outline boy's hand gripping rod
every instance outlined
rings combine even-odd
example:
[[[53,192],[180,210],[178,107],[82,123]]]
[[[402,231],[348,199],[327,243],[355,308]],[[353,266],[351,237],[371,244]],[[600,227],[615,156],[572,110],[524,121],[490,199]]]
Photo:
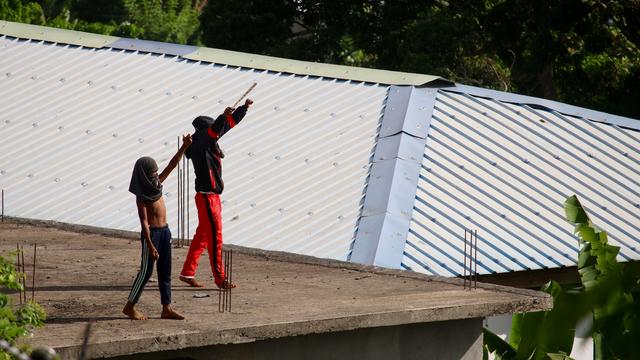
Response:
[[[238,104],[257,86],[257,82],[254,82],[248,90],[230,107],[235,109]]]

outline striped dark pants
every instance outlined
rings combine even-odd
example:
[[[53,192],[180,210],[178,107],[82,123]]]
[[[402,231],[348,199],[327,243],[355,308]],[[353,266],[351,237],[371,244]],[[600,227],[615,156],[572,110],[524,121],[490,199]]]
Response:
[[[171,233],[167,225],[160,228],[150,227],[151,240],[159,255],[157,263],[158,282],[161,298],[162,305],[171,304]],[[146,242],[141,234],[142,249],[141,264],[141,268],[134,281],[128,300],[135,304],[138,302],[144,288],[153,272],[153,265],[154,261],[151,255],[151,252],[146,243]]]

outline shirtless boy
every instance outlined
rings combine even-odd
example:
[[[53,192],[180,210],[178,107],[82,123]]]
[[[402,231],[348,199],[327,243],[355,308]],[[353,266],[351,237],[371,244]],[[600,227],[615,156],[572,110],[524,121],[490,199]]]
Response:
[[[173,157],[165,169],[158,176],[158,168],[155,160],[149,157],[143,157],[137,160],[134,168],[130,184],[129,191],[136,195],[136,202],[142,230],[141,235],[142,250],[141,261],[141,268],[134,282],[126,305],[123,310],[124,314],[134,320],[147,320],[147,316],[135,308],[145,286],[153,271],[153,263],[157,261],[158,282],[161,298],[162,308],[161,319],[185,319],[171,307],[171,234],[166,221],[166,209],[162,194],[162,184],[176,166],[191,143],[191,135],[184,135],[183,140],[183,145]]]

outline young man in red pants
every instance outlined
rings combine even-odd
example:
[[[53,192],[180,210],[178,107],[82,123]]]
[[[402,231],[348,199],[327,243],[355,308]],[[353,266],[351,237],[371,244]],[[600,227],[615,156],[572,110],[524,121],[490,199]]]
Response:
[[[195,287],[203,287],[194,279],[200,257],[205,248],[207,248],[210,262],[216,285],[220,288],[225,289],[234,288],[235,284],[230,283],[226,279],[222,262],[222,248],[223,244],[220,194],[222,193],[224,186],[221,175],[221,160],[224,156],[218,144],[218,140],[228,131],[234,127],[242,120],[253,101],[248,99],[243,106],[236,109],[226,108],[224,112],[214,120],[206,116],[200,116],[193,121],[193,125],[196,129],[191,145],[185,155],[192,160],[196,177],[195,184],[196,193],[195,198],[199,222],[179,279]]]

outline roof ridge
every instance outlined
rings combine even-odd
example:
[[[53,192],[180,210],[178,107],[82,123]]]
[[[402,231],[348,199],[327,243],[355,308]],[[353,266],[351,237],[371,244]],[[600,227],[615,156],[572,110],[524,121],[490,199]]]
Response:
[[[0,34],[23,39],[39,40],[95,48],[113,48],[174,55],[191,60],[200,61],[293,74],[323,77],[393,85],[422,86],[435,82],[453,83],[448,80],[438,76],[331,64],[304,61],[219,49],[135,39],[131,39],[50,27],[12,22],[0,20]]]

